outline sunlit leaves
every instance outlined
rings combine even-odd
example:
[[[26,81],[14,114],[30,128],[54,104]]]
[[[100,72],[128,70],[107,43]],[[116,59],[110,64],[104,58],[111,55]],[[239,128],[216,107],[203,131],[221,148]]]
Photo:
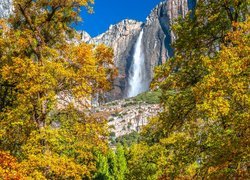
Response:
[[[24,173],[22,168],[20,164],[17,162],[16,158],[12,156],[8,153],[4,151],[0,151],[0,178],[3,179],[10,179],[17,180],[21,179],[25,177],[23,173]]]
[[[249,98],[249,60],[250,53],[249,26],[249,21],[246,17],[245,1],[199,1],[197,5],[196,10],[184,19],[180,19],[172,28],[176,34],[177,38],[174,44],[175,50],[175,56],[165,64],[157,68],[153,87],[162,89],[161,101],[164,109],[158,118],[154,118],[144,130],[143,135],[147,143],[144,147],[144,154],[152,148],[148,146],[159,146],[165,160],[164,166],[157,169],[154,174],[161,172],[158,178],[167,179],[198,179],[202,178],[209,179],[228,179],[239,178],[246,179],[249,175],[248,169],[249,155],[249,111],[250,107]],[[146,160],[133,158],[143,170],[145,165],[152,165]],[[156,157],[154,159],[155,164],[159,163]],[[137,154],[132,149],[131,154]],[[131,165],[137,168],[135,163]]]
[[[92,0],[67,0],[63,1],[55,0],[42,0],[38,1],[22,0],[15,0],[14,5],[14,13],[8,20],[8,26],[1,19],[0,46],[0,96],[1,100],[0,113],[0,149],[8,151],[18,159],[24,171],[23,176],[28,178],[39,179],[74,179],[91,178],[96,169],[96,153],[105,153],[107,149],[107,128],[106,121],[101,118],[96,119],[90,116],[91,99],[95,94],[108,92],[116,71],[113,64],[113,50],[103,45],[90,45],[83,43],[76,44],[72,38],[77,38],[77,34],[71,25],[79,20],[80,7],[84,6],[91,11]],[[15,160],[7,159],[7,161],[15,162]]]

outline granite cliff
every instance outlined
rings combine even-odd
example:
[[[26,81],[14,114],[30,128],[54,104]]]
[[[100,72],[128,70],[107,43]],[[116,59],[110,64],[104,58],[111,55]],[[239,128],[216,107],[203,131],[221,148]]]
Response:
[[[171,48],[171,44],[175,38],[173,33],[170,28],[175,19],[180,16],[184,17],[190,9],[192,9],[194,5],[194,0],[166,0],[159,3],[151,12],[144,23],[133,20],[126,19],[115,25],[111,25],[109,29],[104,33],[96,37],[89,39],[89,35],[85,32],[83,32],[83,41],[90,43],[98,44],[102,43],[113,48],[114,50],[114,61],[119,71],[119,75],[114,82],[113,89],[110,93],[106,94],[106,99],[110,101],[123,98],[126,98],[128,89],[128,81],[129,71],[133,57],[135,43],[141,31],[143,30],[143,43],[142,51],[144,52],[145,60],[146,74],[145,81],[151,82],[153,75],[153,71],[154,67],[163,63],[169,58],[173,56],[173,49]]]
[[[89,42],[90,43],[98,44],[103,43],[113,48],[114,52],[114,61],[119,73],[118,77],[116,78],[114,82],[113,89],[110,93],[106,94],[106,98],[110,101],[111,100],[120,99],[124,97],[125,92],[127,85],[127,81],[126,83],[129,68],[128,63],[131,61],[133,54],[134,49],[133,48],[136,41],[142,28],[143,28],[143,24],[142,22],[138,22],[134,20],[128,20],[126,19],[115,25],[111,25],[108,30],[104,33],[96,37],[92,38]]]
[[[110,93],[105,94],[106,100],[110,101],[118,99],[126,98],[129,85],[128,81],[129,77],[129,73],[132,63],[135,45],[140,33],[143,29],[142,46],[142,52],[144,53],[145,61],[145,79],[148,83],[152,80],[154,67],[163,63],[173,55],[173,49],[170,47],[175,38],[170,28],[175,19],[179,16],[185,16],[189,9],[192,9],[195,4],[195,0],[166,0],[160,2],[151,12],[144,23],[133,20],[126,19],[114,25],[111,25],[107,31],[96,37],[91,38],[87,32],[81,31],[81,40],[88,43],[100,44],[102,43],[113,48],[114,50],[114,61],[119,73],[118,77],[114,80],[113,88]],[[12,0],[0,0],[0,18],[8,17],[12,11]]]
[[[13,9],[12,4],[12,0],[1,0],[0,3],[0,18],[4,18],[9,17],[13,10],[12,7]]]

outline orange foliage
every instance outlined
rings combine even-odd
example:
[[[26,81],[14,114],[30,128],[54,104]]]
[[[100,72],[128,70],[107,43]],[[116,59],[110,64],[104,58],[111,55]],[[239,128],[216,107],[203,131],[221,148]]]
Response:
[[[11,156],[9,153],[2,151],[0,151],[0,179],[7,180],[18,180],[23,178],[24,177],[21,170],[20,166],[15,157]]]

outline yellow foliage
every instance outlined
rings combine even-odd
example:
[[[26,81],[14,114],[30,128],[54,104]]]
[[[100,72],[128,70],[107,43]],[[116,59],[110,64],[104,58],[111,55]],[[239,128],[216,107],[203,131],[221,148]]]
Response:
[[[113,50],[103,45],[92,45],[84,43],[76,44],[70,40],[78,35],[70,26],[74,22],[79,20],[80,7],[84,6],[90,10],[94,0],[42,0],[38,1],[20,0],[14,0],[14,14],[8,20],[10,26],[5,26],[5,22],[0,21],[0,26],[4,28],[0,33],[0,72],[1,98],[4,102],[0,105],[0,142],[0,150],[7,150],[19,160],[24,172],[23,177],[30,179],[74,179],[91,178],[92,174],[96,169],[96,154],[107,152],[107,128],[106,121],[100,118],[91,118],[89,111],[91,99],[94,95],[103,93],[109,90],[112,82],[116,74],[116,70],[113,63]],[[5,161],[15,162],[12,158]],[[4,167],[2,171],[9,167]]]
[[[0,179],[7,180],[11,179],[12,180],[16,180],[23,179],[24,177],[24,175],[22,171],[21,167],[17,161],[15,157],[12,156],[8,153],[4,151],[0,151]]]
[[[182,21],[175,27],[179,36],[175,43],[176,49],[176,56],[163,65],[157,68],[154,87],[160,87],[162,91],[161,99],[164,110],[158,117],[151,120],[143,133],[143,136],[148,144],[154,146],[159,145],[163,150],[161,151],[166,160],[164,165],[157,172],[162,171],[161,179],[238,179],[246,179],[250,176],[247,167],[249,163],[250,153],[249,145],[250,128],[249,130],[250,110],[249,82],[250,76],[250,41],[249,37],[250,21],[248,17],[245,22],[233,22],[222,41],[213,40],[214,36],[210,36],[210,32],[215,32],[221,28],[219,24],[208,24],[220,17],[216,14],[212,14],[207,19],[207,14],[202,14],[208,10],[217,10],[218,4],[211,1],[212,8],[200,0],[201,7],[197,7],[200,11],[195,11],[197,17],[188,18]],[[163,161],[154,160],[155,164]],[[143,161],[143,159],[135,159],[137,161]],[[145,156],[146,152],[140,152]],[[202,27],[197,27],[198,23]],[[217,32],[216,35],[221,34]],[[211,42],[208,40],[212,38]]]

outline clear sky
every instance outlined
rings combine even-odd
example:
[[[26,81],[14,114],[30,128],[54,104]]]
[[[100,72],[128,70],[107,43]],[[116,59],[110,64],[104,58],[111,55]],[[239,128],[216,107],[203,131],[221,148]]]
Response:
[[[81,14],[82,19],[83,17],[83,22],[81,22],[76,25],[76,29],[79,30],[84,30],[86,31],[93,37],[106,31],[111,24],[115,24],[119,22],[124,19],[132,19],[144,22],[146,18],[150,13],[153,8],[163,0],[95,0],[94,9],[94,14],[88,14],[83,10]]]

